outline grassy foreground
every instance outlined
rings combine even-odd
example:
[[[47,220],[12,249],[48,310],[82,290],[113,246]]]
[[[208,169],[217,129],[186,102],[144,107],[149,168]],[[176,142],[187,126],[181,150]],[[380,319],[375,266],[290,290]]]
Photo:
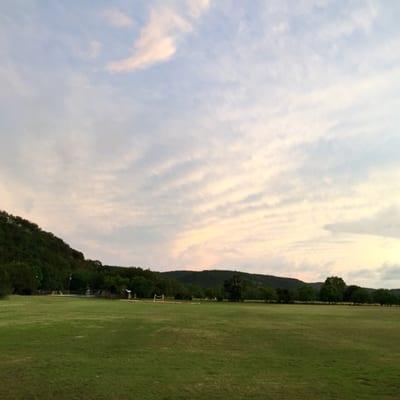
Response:
[[[8,301],[0,301],[0,399],[221,399],[400,399],[400,308],[247,304],[160,304],[69,298],[43,297],[13,297]]]

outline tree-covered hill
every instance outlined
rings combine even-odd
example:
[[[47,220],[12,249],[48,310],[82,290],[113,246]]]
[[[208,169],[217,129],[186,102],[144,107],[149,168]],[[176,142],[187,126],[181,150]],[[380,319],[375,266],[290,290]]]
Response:
[[[72,271],[85,267],[87,263],[82,253],[73,249],[62,240],[51,233],[43,231],[39,226],[23,218],[11,215],[3,211],[0,211],[0,265],[12,263],[24,264],[40,268],[41,278],[44,282],[44,286],[49,289],[53,286],[59,286],[63,283],[59,281],[66,275]]]
[[[139,268],[126,268],[102,265],[100,261],[87,260],[81,252],[72,248],[62,240],[51,233],[43,230],[37,225],[22,218],[0,211],[0,295],[8,292],[20,294],[47,293],[54,291],[85,293],[88,289],[93,293],[109,295],[121,295],[126,289],[130,289],[142,297],[149,297],[156,293],[166,293],[174,295],[178,292],[184,292],[180,283],[173,282],[157,273]]]
[[[84,261],[84,257],[82,253],[73,249],[62,240],[51,233],[43,231],[39,226],[31,222],[20,217],[11,215],[3,211],[0,211],[0,264],[16,261],[25,262],[39,262],[42,264],[58,265],[60,267],[68,267],[73,268],[79,266]]]
[[[270,275],[254,274],[229,270],[211,270],[195,271],[180,270],[174,271],[163,272],[162,275],[170,278],[175,279],[184,284],[195,285],[206,288],[211,288],[220,287],[225,281],[230,279],[235,275],[239,275],[244,280],[251,283],[256,286],[267,286],[272,288],[293,289],[303,286],[306,283],[296,278],[279,277]],[[320,283],[311,284],[316,290],[322,285]]]

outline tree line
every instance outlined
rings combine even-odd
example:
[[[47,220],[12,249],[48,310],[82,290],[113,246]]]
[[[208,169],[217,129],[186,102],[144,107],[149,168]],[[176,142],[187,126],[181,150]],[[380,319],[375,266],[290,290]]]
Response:
[[[102,265],[99,261],[86,260],[84,266],[73,269],[58,271],[57,276],[54,276],[54,270],[47,267],[25,262],[15,261],[0,265],[0,297],[4,297],[9,294],[29,295],[57,293],[90,294],[102,297],[125,297],[128,289],[139,298],[149,298],[160,294],[181,299],[186,299],[199,294],[194,290],[174,280],[162,277],[159,273],[137,267],[128,268]]]
[[[333,276],[326,279],[319,290],[310,285],[305,284],[293,289],[281,288],[276,289],[268,287],[258,287],[251,283],[241,279],[240,275],[234,275],[232,278],[224,282],[224,292],[226,297],[231,301],[258,300],[263,300],[267,302],[285,303],[304,302],[315,302],[338,303],[343,302],[357,304],[372,304],[391,305],[400,304],[400,296],[387,289],[368,289],[355,285],[347,285],[341,277]]]
[[[136,298],[151,298],[155,295],[163,294],[168,297],[180,300],[203,299],[238,302],[246,300],[254,300],[275,303],[313,302],[319,301],[329,303],[347,302],[357,304],[377,303],[383,305],[389,305],[400,304],[400,297],[386,289],[371,290],[354,285],[347,286],[341,277],[328,277],[319,289],[307,284],[302,285],[294,289],[282,288],[275,289],[267,286],[258,286],[253,283],[242,279],[241,275],[234,275],[225,281],[222,287],[210,288],[205,288],[195,285],[185,285],[173,279],[165,278],[159,273],[137,267],[128,268],[102,265],[99,261],[86,260],[85,266],[59,274],[56,280],[48,268],[17,261],[0,265],[0,298],[11,294],[30,295],[56,292],[82,294],[90,294],[98,296],[116,298],[126,297],[128,289]]]

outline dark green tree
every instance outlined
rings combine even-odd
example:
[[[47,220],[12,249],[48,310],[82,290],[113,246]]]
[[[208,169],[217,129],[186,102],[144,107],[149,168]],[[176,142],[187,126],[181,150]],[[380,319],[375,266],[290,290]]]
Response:
[[[204,290],[198,285],[194,285],[194,284],[188,286],[188,289],[191,294],[192,297],[194,298],[201,299],[205,297]]]
[[[227,298],[231,301],[236,301],[234,302],[242,301],[243,299],[243,295],[245,287],[245,282],[244,282],[239,274],[235,274],[229,279],[224,281],[224,291]]]
[[[354,292],[361,287],[358,286],[356,285],[350,285],[346,287],[343,297],[343,300],[346,302],[352,302],[353,300],[352,301],[353,292]]]
[[[334,303],[338,302],[343,301],[346,285],[343,279],[334,275],[333,277],[328,277],[322,286],[320,290],[320,299],[327,302]]]
[[[264,293],[263,288],[251,282],[247,282],[243,295],[244,299],[253,300],[264,300]]]
[[[0,299],[3,299],[7,297],[11,292],[11,285],[9,275],[7,270],[4,266],[0,265]]]
[[[128,279],[120,276],[121,275],[115,274],[117,275],[109,275],[105,277],[104,281],[104,285],[103,289],[109,292],[111,295],[122,296],[125,289],[128,287],[129,281]]]
[[[41,283],[42,276],[41,271],[39,267],[22,262],[13,262],[6,265],[10,279],[13,293],[23,295],[30,295],[36,293],[37,290]]]
[[[94,289],[94,283],[95,279],[93,275],[94,273],[90,269],[86,268],[81,269],[77,270],[70,274],[68,278],[70,281],[68,285],[70,291],[84,293],[87,288]]]
[[[177,300],[192,300],[193,297],[191,292],[187,287],[183,286],[182,286],[180,290],[177,291],[174,297]]]
[[[389,290],[385,289],[379,289],[374,291],[373,296],[373,300],[375,303],[379,303],[381,305],[391,305],[396,304],[398,300],[396,296]]]
[[[155,287],[153,282],[150,280],[144,277],[145,276],[137,275],[139,276],[134,276],[129,283],[129,289],[133,292],[131,293],[136,294],[137,297],[142,298],[148,298],[153,296],[155,291]]]
[[[57,267],[49,265],[43,265],[41,268],[42,273],[42,277],[41,284],[39,288],[42,292],[46,293],[57,290],[63,290],[65,285],[66,280],[69,275],[68,270],[58,269]]]
[[[210,300],[215,299],[216,297],[216,290],[213,288],[207,288],[203,290],[205,291],[204,292],[205,298],[206,298]]]
[[[284,303],[288,304],[289,303],[293,303],[295,300],[295,293],[293,290],[285,288],[278,288],[276,291],[277,295],[277,299],[278,303]]]
[[[267,302],[272,302],[277,301],[278,298],[277,293],[275,289],[270,287],[264,287],[263,290],[263,299]]]
[[[297,289],[297,297],[299,301],[307,302],[308,301],[312,301],[316,300],[317,294],[313,287],[310,285],[303,285]]]
[[[349,301],[350,301],[356,304],[362,304],[371,302],[371,297],[370,293],[367,289],[359,287],[358,287],[353,291],[352,292]]]

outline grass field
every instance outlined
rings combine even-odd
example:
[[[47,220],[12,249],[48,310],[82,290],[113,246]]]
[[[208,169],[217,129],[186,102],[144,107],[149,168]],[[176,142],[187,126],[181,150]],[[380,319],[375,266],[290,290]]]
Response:
[[[252,399],[400,399],[400,308],[249,304],[168,304],[53,297],[13,297],[7,301],[0,301],[0,399]]]

